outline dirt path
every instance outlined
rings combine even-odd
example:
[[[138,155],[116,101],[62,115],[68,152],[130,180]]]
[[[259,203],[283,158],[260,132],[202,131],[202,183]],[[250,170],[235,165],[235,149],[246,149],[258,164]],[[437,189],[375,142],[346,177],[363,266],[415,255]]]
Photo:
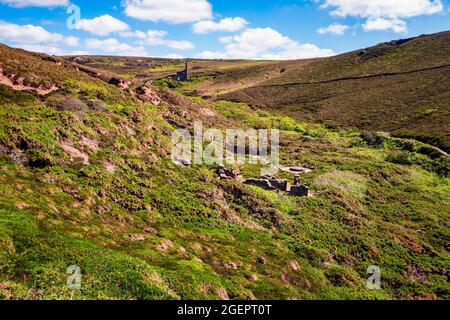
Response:
[[[37,92],[37,94],[42,95],[46,95],[54,91],[59,89],[59,88],[53,85],[51,88],[45,89],[41,87],[37,88],[32,87],[30,86],[26,86],[21,83],[23,80],[16,84],[11,79],[4,75],[3,76],[3,71],[0,67],[0,84],[2,84],[8,86],[14,90],[19,91],[32,90]]]

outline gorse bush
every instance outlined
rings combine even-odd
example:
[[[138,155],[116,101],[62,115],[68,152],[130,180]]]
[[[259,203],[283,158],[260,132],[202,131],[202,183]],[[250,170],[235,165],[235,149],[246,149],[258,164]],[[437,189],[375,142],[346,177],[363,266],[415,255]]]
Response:
[[[374,147],[379,147],[383,145],[383,144],[387,139],[386,137],[379,133],[375,132],[362,132],[360,136],[367,144],[368,145]]]
[[[449,177],[450,175],[450,159],[447,155],[446,157],[442,157],[435,161],[435,165],[434,163],[433,169],[439,176],[444,177]]]
[[[416,160],[412,153],[406,151],[396,150],[395,151],[391,151],[387,158],[387,161],[397,164],[404,165],[412,165]]]

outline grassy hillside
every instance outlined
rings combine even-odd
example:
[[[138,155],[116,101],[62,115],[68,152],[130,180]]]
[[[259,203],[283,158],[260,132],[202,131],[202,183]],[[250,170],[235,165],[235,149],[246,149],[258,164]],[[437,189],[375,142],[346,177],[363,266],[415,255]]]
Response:
[[[450,147],[450,42],[450,31],[437,34],[382,44],[377,46],[329,58],[295,62],[282,66],[272,63],[268,64],[267,79],[252,68],[243,68],[233,73],[238,82],[242,79],[251,78],[253,82],[242,81],[241,85],[229,92],[226,82],[228,75],[212,79],[208,86],[200,83],[195,89],[198,95],[246,103],[269,111],[291,116],[298,120],[325,124],[329,127],[356,127],[362,130],[374,130],[390,132],[397,136],[415,138],[449,151]]]
[[[182,59],[149,58],[135,57],[100,56],[66,56],[61,58],[68,63],[95,69],[105,73],[112,73],[136,82],[143,82],[167,78],[184,69],[186,60]],[[187,59],[190,73],[193,77],[212,77],[225,74],[229,70],[240,70],[248,66],[273,64],[273,62],[256,62],[241,60],[215,60]]]
[[[0,83],[0,299],[397,299],[450,299],[449,158],[425,143],[353,130],[334,130],[251,108],[246,104],[186,97],[179,93],[192,90],[193,83],[172,91],[164,80],[149,89],[156,104],[145,102],[135,84],[125,91],[77,70],[70,64],[59,64],[49,57],[1,47],[0,66],[13,72],[20,68],[24,76],[31,75],[62,87],[46,95],[15,90]],[[314,170],[303,178],[312,191],[312,197],[296,198],[231,181],[219,181],[214,166],[177,167],[170,160],[170,133],[177,128],[191,128],[196,119],[213,128],[277,128],[281,130],[281,159],[283,165],[303,165]],[[66,288],[66,268],[74,263],[82,269],[82,289],[75,292]],[[367,269],[372,264],[382,268],[382,290],[366,289]],[[247,165],[239,168],[246,177],[256,177],[259,168]],[[266,62],[245,67],[260,69]],[[280,173],[280,177],[294,178],[290,174]]]

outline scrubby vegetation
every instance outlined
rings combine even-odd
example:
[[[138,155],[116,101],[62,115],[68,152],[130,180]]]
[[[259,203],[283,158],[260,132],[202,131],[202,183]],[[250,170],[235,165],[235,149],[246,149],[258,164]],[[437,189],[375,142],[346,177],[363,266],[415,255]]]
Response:
[[[291,118],[252,108],[245,104],[226,101],[209,102],[199,98],[187,98],[167,88],[152,88],[165,102],[157,106],[142,101],[135,95],[80,73],[56,79],[64,84],[64,88],[45,96],[36,96],[0,86],[0,299],[378,299],[450,299],[449,277],[450,253],[448,156],[426,144],[378,133],[364,134],[354,129],[328,129],[321,125],[302,123]],[[170,134],[178,125],[191,129],[194,119],[201,119],[208,127],[277,128],[281,130],[281,157],[283,165],[302,165],[314,170],[301,178],[310,186],[312,197],[296,198],[231,181],[218,181],[214,166],[176,166],[170,160]],[[73,291],[66,288],[67,268],[76,264],[82,269],[82,289]],[[378,265],[382,271],[382,290],[368,290],[366,284],[369,265]],[[245,176],[255,176],[259,169],[248,165],[239,168]],[[279,176],[293,179],[292,174],[280,172]]]

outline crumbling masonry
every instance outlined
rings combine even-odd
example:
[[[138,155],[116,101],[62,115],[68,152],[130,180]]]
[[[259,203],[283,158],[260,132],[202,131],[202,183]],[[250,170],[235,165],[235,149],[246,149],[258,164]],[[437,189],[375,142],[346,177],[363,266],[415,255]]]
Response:
[[[245,184],[250,185],[256,186],[262,188],[266,190],[276,191],[277,190],[288,193],[290,196],[301,197],[307,197],[309,194],[309,190],[308,186],[302,183],[299,175],[296,175],[294,179],[294,183],[292,187],[286,179],[278,179],[274,177],[270,176],[263,176],[259,178],[244,179],[238,171],[220,167],[218,170],[219,177],[223,180],[234,180],[242,182]]]

